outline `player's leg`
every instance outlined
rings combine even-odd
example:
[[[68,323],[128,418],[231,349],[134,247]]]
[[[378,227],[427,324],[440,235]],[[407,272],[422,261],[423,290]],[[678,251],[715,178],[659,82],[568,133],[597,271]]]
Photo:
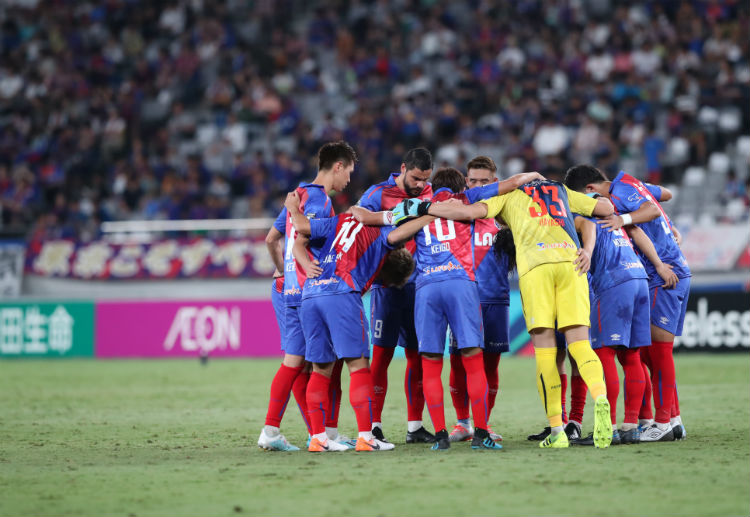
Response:
[[[673,355],[674,336],[681,333],[687,296],[689,291],[689,279],[681,279],[675,288],[668,290],[657,287],[650,287],[651,318],[651,336],[652,342],[649,353],[653,368],[651,381],[655,406],[655,424],[644,431],[641,436],[641,441],[648,442],[674,440],[674,433],[670,421],[676,382]]]
[[[435,437],[424,428],[422,420],[425,402],[424,393],[422,359],[419,353],[419,348],[414,319],[415,309],[415,284],[407,284],[401,290],[399,298],[400,325],[398,345],[403,347],[407,361],[404,380],[404,387],[407,405],[407,426],[406,443],[434,443]]]
[[[352,441],[347,437],[338,433],[338,421],[341,403],[342,399],[341,378],[344,361],[340,359],[335,361],[333,369],[331,373],[331,382],[329,388],[329,397],[328,395],[329,406],[326,412],[326,423],[325,421],[326,432],[329,438],[337,442],[346,443]]]
[[[386,441],[382,429],[382,412],[388,388],[388,368],[393,357],[398,340],[398,332],[401,316],[397,309],[396,298],[393,294],[396,290],[391,288],[381,287],[376,287],[371,290],[370,305],[370,320],[372,328],[373,355],[371,365],[374,392],[373,407],[373,431],[378,439]]]
[[[565,373],[565,360],[567,353],[567,347],[564,336],[561,332],[555,331],[555,339],[557,351],[555,360],[558,373],[560,377],[560,383],[561,387],[560,392],[562,416],[562,421],[564,426],[564,430],[568,438],[580,438],[580,424],[573,423],[569,422],[566,413],[566,402],[567,376]],[[527,435],[527,440],[538,442],[548,437],[552,431],[548,424],[540,433]],[[583,410],[581,407],[581,414]]]
[[[485,373],[488,385],[488,430],[494,441],[502,441],[502,435],[494,432],[489,424],[490,416],[494,407],[499,391],[499,366],[501,354],[509,351],[509,306],[505,304],[482,304],[482,311],[484,334],[484,349],[483,354]]]
[[[652,366],[650,358],[650,347],[651,343],[650,330],[650,322],[649,324],[649,340],[648,344],[640,349],[640,354],[641,366],[644,377],[644,390],[642,402],[639,411],[639,415],[638,426],[640,431],[653,425],[654,421],[652,402],[652,393],[651,374]]]
[[[432,449],[439,450],[450,448],[449,439],[445,424],[442,377],[443,356],[447,323],[444,305],[443,293],[440,288],[442,282],[435,284],[427,284],[420,287],[416,293],[415,316],[416,329],[420,345],[419,349],[422,359],[424,396],[435,431],[436,441]]]
[[[456,412],[457,420],[457,424],[453,428],[450,434],[450,441],[453,442],[469,440],[473,437],[473,428],[470,418],[470,406],[468,393],[466,383],[466,372],[464,368],[462,358],[452,331],[450,331],[450,348],[449,352],[451,368],[449,378],[449,387],[454,408]]]
[[[283,360],[272,381],[271,385],[268,408],[264,428],[261,432],[258,442],[259,447],[268,450],[299,450],[298,448],[290,444],[280,432],[280,424],[297,377],[302,373],[304,368],[305,340],[299,320],[297,307],[274,306],[283,316],[283,332],[284,340],[281,345],[285,353]]]

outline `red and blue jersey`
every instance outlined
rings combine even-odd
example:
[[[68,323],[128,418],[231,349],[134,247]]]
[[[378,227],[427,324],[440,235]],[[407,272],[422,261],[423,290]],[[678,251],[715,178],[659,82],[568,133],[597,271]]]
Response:
[[[475,269],[475,274],[481,304],[496,303],[509,304],[508,258],[503,254],[501,259],[494,251],[493,247],[494,239],[500,228],[495,219],[477,219],[472,223],[473,241],[473,249]],[[498,195],[498,183],[491,183],[487,185],[472,188],[464,191],[468,201],[472,203]]]
[[[437,218],[415,235],[416,249],[415,257],[417,274],[416,283],[417,288],[428,283],[441,281],[449,279],[467,279],[475,282],[472,224],[456,221]],[[466,193],[456,194],[446,188],[440,188],[432,198],[433,202],[445,201],[452,198],[458,199],[468,205],[472,203]]]
[[[311,220],[311,240],[324,240],[319,259],[323,272],[319,277],[305,280],[302,298],[306,299],[310,297],[355,292],[365,293],[382,267],[386,254],[393,247],[387,242],[388,234],[395,228],[391,226],[377,227],[363,225],[350,214],[341,214],[330,218]]]
[[[401,173],[392,173],[386,181],[373,185],[363,194],[358,203],[358,205],[371,211],[384,211],[391,210],[397,205],[406,199],[411,197],[396,184],[396,179]],[[432,189],[430,185],[426,185],[422,192],[418,197],[423,200],[429,200],[432,196]],[[415,253],[415,241],[412,239],[405,243],[406,248],[413,256]],[[416,270],[409,281],[414,282],[416,274]]]
[[[636,253],[630,239],[624,229],[612,231],[596,223],[596,218],[586,218],[596,224],[596,242],[592,256],[589,274],[589,285],[595,296],[612,287],[633,279],[647,279],[647,274],[645,268]]]
[[[621,171],[612,182],[609,190],[611,199],[618,213],[627,213],[635,211],[646,202],[652,202],[659,208],[660,216],[653,220],[645,223],[639,223],[638,225],[652,241],[659,257],[664,263],[671,265],[678,278],[685,278],[691,276],[687,261],[679,247],[672,231],[671,222],[655,196],[660,190],[652,186],[651,190],[635,178]],[[661,281],[653,264],[643,256],[643,262],[650,281]]]
[[[306,278],[306,273],[297,263],[292,252],[296,233],[285,207],[280,213],[274,224],[274,228],[285,235],[284,260],[284,301],[287,306],[298,306],[301,302],[302,288]],[[300,211],[310,220],[317,218],[331,218],[334,214],[332,203],[323,186],[309,183],[301,183],[296,190],[300,197]],[[320,260],[320,247],[325,243],[325,239],[310,239],[308,250],[309,257]]]

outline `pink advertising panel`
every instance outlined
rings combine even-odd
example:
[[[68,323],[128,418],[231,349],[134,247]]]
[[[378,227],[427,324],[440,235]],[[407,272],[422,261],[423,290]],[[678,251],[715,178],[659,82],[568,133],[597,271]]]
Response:
[[[271,300],[210,300],[182,301],[144,301],[100,302],[96,303],[96,357],[105,358],[184,357],[197,357],[204,355],[211,357],[269,357],[281,355],[279,332]]]

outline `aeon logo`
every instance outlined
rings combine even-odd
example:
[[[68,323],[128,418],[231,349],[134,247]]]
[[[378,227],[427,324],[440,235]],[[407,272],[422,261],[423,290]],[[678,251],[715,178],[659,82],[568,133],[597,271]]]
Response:
[[[225,307],[217,308],[209,305],[204,307],[189,306],[180,308],[171,325],[163,345],[165,350],[170,350],[179,342],[183,351],[198,351],[209,352],[215,349],[225,349],[230,348],[236,350],[240,348],[240,307],[233,307],[229,310]]]

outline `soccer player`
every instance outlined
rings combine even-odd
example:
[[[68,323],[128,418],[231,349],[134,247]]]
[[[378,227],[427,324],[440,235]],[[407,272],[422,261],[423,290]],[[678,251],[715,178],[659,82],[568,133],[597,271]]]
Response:
[[[417,271],[415,305],[415,321],[424,375],[424,394],[435,430],[436,441],[433,451],[450,448],[450,440],[446,429],[443,402],[443,388],[441,376],[447,326],[450,325],[466,374],[467,391],[470,399],[475,428],[471,446],[476,449],[502,449],[489,435],[487,428],[488,400],[488,388],[482,351],[484,344],[481,308],[474,270],[475,259],[473,251],[473,224],[437,219],[423,229],[415,238]],[[463,175],[454,168],[442,168],[435,173],[432,184],[435,193],[431,201],[438,202],[452,199],[462,204],[508,192],[539,175],[535,173],[522,174],[501,182],[465,191],[466,185]]]
[[[508,259],[507,255],[494,253],[492,247],[495,236],[500,228],[495,219],[479,219],[474,222],[473,235],[473,245],[476,280],[482,312],[484,335],[483,360],[488,386],[488,420],[495,403],[499,387],[499,375],[498,368],[501,353],[509,351],[509,304]],[[450,434],[450,442],[469,440],[473,437],[473,429],[469,417],[469,407],[466,383],[466,372],[463,366],[462,358],[451,333],[450,365],[450,392],[458,420]],[[485,156],[477,156],[467,163],[466,184],[468,189],[484,186],[499,182],[496,174],[497,168],[493,160]],[[501,435],[494,433],[488,423],[487,429],[493,440],[502,441]]]
[[[259,447],[268,450],[292,451],[300,449],[290,444],[280,432],[279,427],[291,392],[294,388],[295,397],[303,412],[307,405],[304,396],[306,389],[305,354],[305,342],[299,315],[299,308],[305,272],[297,267],[292,251],[295,238],[295,232],[288,211],[284,207],[265,240],[278,271],[283,271],[284,301],[283,335],[282,346],[284,357],[271,385],[269,404],[265,424],[258,440]],[[297,189],[301,200],[299,210],[308,218],[334,215],[331,201],[327,194],[332,191],[341,191],[347,186],[357,158],[355,152],[348,143],[341,141],[324,144],[318,151],[318,173],[312,183],[301,183]],[[316,257],[323,242],[314,242],[310,252]],[[338,433],[332,427],[331,438],[336,438]],[[279,247],[283,236],[284,248]],[[303,378],[297,381],[301,374]]]
[[[595,400],[594,442],[597,447],[608,447],[612,437],[606,389],[601,363],[591,348],[588,338],[590,319],[587,277],[580,274],[590,258],[580,246],[574,227],[573,211],[586,215],[607,216],[613,212],[613,206],[605,199],[594,200],[584,195],[569,190],[557,182],[536,180],[506,194],[472,204],[406,201],[403,210],[410,215],[433,215],[444,219],[469,220],[500,216],[514,234],[517,251],[516,257],[524,314],[534,347],[537,365],[537,385],[551,428],[551,434],[539,444],[544,448],[567,448],[569,443],[562,426],[560,390],[560,378],[557,370],[554,326],[558,326],[565,335],[569,352],[576,361],[580,372]]]
[[[587,192],[595,192],[612,200],[618,213],[599,224],[614,231],[631,224],[636,224],[642,229],[652,242],[660,259],[672,268],[679,281],[674,288],[665,288],[654,263],[647,258],[643,261],[649,280],[650,327],[651,343],[647,355],[651,363],[651,381],[655,406],[655,423],[641,433],[641,442],[670,441],[675,439],[674,426],[682,438],[684,431],[679,413],[672,419],[673,405],[676,395],[675,367],[672,354],[675,335],[680,336],[687,305],[691,273],[686,260],[679,247],[670,222],[654,194],[636,178],[621,172],[611,182],[600,170],[588,165],[578,165],[568,170],[564,182],[572,189]]]
[[[388,387],[387,371],[397,345],[403,347],[407,361],[404,384],[407,403],[407,426],[406,443],[434,443],[434,436],[425,429],[422,423],[424,400],[422,381],[422,367],[419,355],[414,320],[415,285],[413,276],[402,288],[387,287],[375,282],[372,288],[370,302],[370,317],[373,346],[372,372],[375,394],[373,409],[373,433],[381,442],[385,440],[382,424],[382,411]],[[431,153],[426,148],[413,148],[405,154],[399,172],[391,174],[386,181],[371,186],[359,200],[358,205],[373,212],[391,210],[403,200],[410,198],[431,199],[432,191],[429,181],[433,166]],[[410,241],[405,245],[409,251],[414,252],[414,242]]]
[[[324,428],[326,400],[333,365],[337,358],[345,361],[351,373],[350,400],[355,412],[359,434],[355,448],[358,451],[380,451],[393,449],[395,445],[377,439],[372,432],[372,401],[374,396],[371,373],[369,367],[369,331],[361,296],[369,288],[382,266],[387,254],[391,263],[400,263],[409,266],[398,268],[400,275],[394,275],[389,267],[381,276],[384,285],[402,286],[414,270],[413,259],[407,250],[389,251],[411,237],[433,218],[423,217],[406,223],[395,229],[391,226],[377,227],[365,226],[349,213],[330,218],[309,220],[298,211],[299,198],[295,192],[287,197],[286,206],[300,235],[309,235],[311,240],[324,239],[318,263],[308,264],[304,241],[301,237],[294,245],[294,253],[298,260],[309,271],[302,294],[301,317],[307,345],[305,356],[314,366],[307,388],[307,399],[313,435],[307,450],[314,452],[347,450],[346,446],[328,439]]]

